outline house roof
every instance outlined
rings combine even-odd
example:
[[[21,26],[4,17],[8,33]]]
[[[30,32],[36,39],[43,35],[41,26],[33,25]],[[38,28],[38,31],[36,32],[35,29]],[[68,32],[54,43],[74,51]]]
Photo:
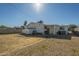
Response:
[[[58,25],[45,25],[45,26],[50,28],[55,26],[58,27],[60,26]]]
[[[32,24],[44,24],[42,23],[32,22],[27,25]]]

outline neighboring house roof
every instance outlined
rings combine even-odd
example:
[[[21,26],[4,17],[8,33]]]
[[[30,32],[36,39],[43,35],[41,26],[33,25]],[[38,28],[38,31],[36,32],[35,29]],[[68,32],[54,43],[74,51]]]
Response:
[[[44,25],[47,27],[51,27],[58,26],[59,28],[59,25]]]
[[[39,28],[41,25],[43,28],[44,24],[40,23],[36,23],[32,22],[28,24],[27,27],[28,28]]]
[[[42,23],[36,23],[38,22],[34,23],[36,22],[32,22],[27,25],[32,24],[44,24]]]

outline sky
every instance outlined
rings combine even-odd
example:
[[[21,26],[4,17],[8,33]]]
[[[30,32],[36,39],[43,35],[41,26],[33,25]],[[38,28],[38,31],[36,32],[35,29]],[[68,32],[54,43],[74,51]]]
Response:
[[[14,4],[16,3],[11,3],[7,4],[9,3],[6,4],[0,3],[0,25],[15,26],[22,26],[25,20],[27,21],[27,23],[33,22],[37,22],[37,21],[41,20],[46,24],[75,24],[79,25],[79,4],[75,3],[77,4],[69,3],[71,4],[64,3],[66,4],[62,3],[44,3],[39,5],[41,5],[40,8],[37,7],[39,7],[40,6],[37,6],[33,3],[24,3],[26,4],[18,3]],[[37,10],[37,8],[38,8],[40,10]]]

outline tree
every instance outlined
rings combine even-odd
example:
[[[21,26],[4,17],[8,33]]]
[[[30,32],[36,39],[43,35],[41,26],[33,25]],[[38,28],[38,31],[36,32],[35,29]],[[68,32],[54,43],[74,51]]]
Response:
[[[27,21],[24,21],[24,26],[28,25],[27,24]]]
[[[0,25],[0,28],[10,28],[4,25]]]
[[[37,22],[39,23],[43,23],[43,21],[41,20],[39,21]]]

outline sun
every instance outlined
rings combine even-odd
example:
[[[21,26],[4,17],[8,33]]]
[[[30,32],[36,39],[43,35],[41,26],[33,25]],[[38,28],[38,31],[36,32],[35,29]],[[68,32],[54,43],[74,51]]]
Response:
[[[42,3],[35,3],[34,6],[37,12],[39,12],[40,11],[42,7]]]

